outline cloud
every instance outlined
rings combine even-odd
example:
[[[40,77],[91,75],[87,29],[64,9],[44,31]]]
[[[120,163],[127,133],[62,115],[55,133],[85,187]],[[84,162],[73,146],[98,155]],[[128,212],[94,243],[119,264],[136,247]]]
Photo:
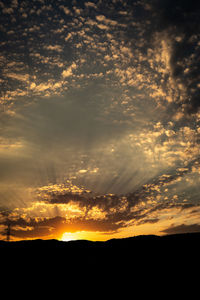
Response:
[[[62,52],[62,46],[58,45],[49,45],[44,47],[48,50],[54,51],[61,52]]]
[[[169,201],[155,201],[156,197],[155,191],[158,195],[161,190],[153,187],[159,186],[161,187],[171,184],[175,178],[163,175],[156,183],[156,179],[152,180],[153,184],[149,185],[144,185],[134,192],[123,195],[108,194],[100,195],[71,184],[58,184],[43,186],[32,192],[35,196],[34,201],[25,206],[20,208],[20,202],[18,208],[11,211],[8,217],[11,221],[13,237],[18,238],[42,237],[49,238],[56,238],[64,232],[74,232],[82,230],[87,231],[109,232],[113,234],[125,229],[130,226],[138,227],[156,223],[163,233],[179,233],[187,228],[182,226],[175,225],[168,230],[166,220],[174,220],[175,224],[188,220],[192,221],[198,220],[199,212],[199,206],[192,203],[181,203]],[[2,213],[1,224],[6,226],[6,219],[4,215],[4,208],[1,208]],[[187,230],[198,230],[198,226],[189,228],[189,225]],[[185,172],[188,170],[181,170],[178,172]],[[187,173],[180,173],[181,176]],[[161,225],[164,221],[165,226]],[[152,192],[153,198],[150,197]]]
[[[16,8],[18,7],[18,0],[12,0],[11,5],[11,7]]]
[[[97,21],[104,23],[109,26],[109,25],[112,26],[116,26],[118,24],[117,21],[115,21],[111,19],[107,18],[103,15],[97,15],[96,17]]]
[[[98,24],[97,22],[96,26],[97,24],[97,27],[103,30],[109,30],[109,26],[108,26],[104,24],[100,24],[102,23]]]
[[[4,166],[5,156],[9,156],[4,152],[1,153],[1,175],[10,173],[10,180],[29,180],[33,180],[35,172],[39,175],[39,170],[45,168],[42,172],[46,172],[45,169],[53,165],[61,177],[65,175],[62,172],[77,176],[77,170],[89,168],[93,170],[99,166],[90,165],[83,165],[83,160],[82,156],[88,157],[88,147],[90,147],[90,157],[94,162],[99,152],[107,153],[107,159],[111,159],[112,153],[110,150],[110,137],[117,140],[126,130],[126,126],[119,126],[113,123],[108,117],[106,123],[102,114],[101,102],[97,105],[92,105],[94,95],[98,95],[100,87],[98,88],[94,86],[94,90],[91,86],[90,93],[87,88],[76,92],[76,95],[69,92],[65,97],[48,98],[48,100],[39,101],[34,104],[19,108],[17,113],[12,116],[4,116],[5,120],[4,127],[4,141],[10,144],[21,145],[17,153],[10,152],[9,157],[6,161],[8,166],[5,170]],[[32,85],[33,91],[39,92],[54,88],[56,84],[52,85],[49,83],[41,84],[37,85]],[[88,182],[93,173],[88,172]],[[29,177],[27,173],[30,169]],[[106,163],[102,161],[103,166]],[[45,174],[44,178],[48,180]],[[8,140],[7,135],[10,137]]]
[[[71,66],[70,66],[65,70],[62,72],[62,75],[64,78],[69,77],[73,75],[73,70],[77,69],[77,67],[76,63],[72,63]]]
[[[40,200],[44,199],[45,203],[54,204],[67,204],[72,203],[76,204],[80,208],[86,208],[87,212],[87,217],[89,212],[94,208],[99,209],[99,213],[115,216],[117,219],[117,214],[124,214],[124,217],[130,213],[129,209],[137,204],[139,200],[137,195],[131,194],[127,196],[123,196],[121,197],[117,195],[113,194],[101,195],[92,195],[90,191],[89,193],[83,190],[83,191],[78,193],[74,193],[69,191],[63,192],[59,192],[59,190],[55,193],[50,191],[45,193],[44,191],[40,193]]]
[[[87,199],[92,205],[86,205],[86,196],[80,197],[71,193],[63,193],[63,198],[57,199],[49,191],[52,198],[56,199],[55,203],[46,202],[43,204],[38,202],[38,212],[35,211],[37,217],[33,217],[33,213],[30,206],[15,212],[15,210],[9,214],[9,218],[12,230],[11,231],[13,238],[56,238],[66,232],[76,232],[81,230],[114,234],[127,228],[134,225],[135,230],[138,228],[147,224],[157,224],[156,227],[161,228],[161,232],[169,234],[176,233],[199,231],[199,225],[195,224],[191,226],[180,225],[166,228],[166,220],[170,218],[172,220],[187,220],[193,213],[198,219],[199,211],[195,211],[194,206],[187,206],[182,210],[183,206],[178,204],[164,203],[158,205],[150,206],[143,201],[139,200],[142,193],[138,194],[139,198],[135,195],[128,195],[121,198],[115,195],[108,195]],[[0,224],[6,226],[7,222],[7,215],[2,211]],[[47,211],[45,214],[45,208],[48,212],[52,208],[52,215],[47,216]],[[77,200],[78,207],[71,204]],[[72,211],[69,206],[65,209],[67,202],[70,203]],[[21,210],[23,217],[18,217]],[[28,217],[27,213],[31,213],[32,217]],[[44,216],[38,213],[44,211]],[[165,225],[165,229],[163,229],[162,221]],[[185,210],[189,210],[187,214]],[[54,216],[56,211],[57,216]],[[85,204],[85,209],[83,209]]]
[[[162,231],[163,233],[168,234],[178,234],[187,233],[200,232],[200,224],[183,224],[175,226],[173,225],[166,229]]]
[[[13,14],[14,12],[13,8],[9,7],[11,8],[4,7],[6,8],[3,8],[2,12],[5,14]]]
[[[177,86],[181,84],[186,88],[186,97],[184,97],[184,102],[186,105],[184,109],[187,113],[196,113],[199,107],[198,94],[198,89],[197,84],[199,80],[197,74],[200,66],[196,63],[196,59],[199,55],[198,39],[197,36],[200,29],[198,18],[199,20],[200,4],[196,1],[182,1],[178,0],[174,1],[169,0],[162,3],[158,1],[151,2],[153,3],[153,12],[156,16],[156,31],[165,33],[171,45],[171,51],[169,59],[169,63],[172,77],[176,83]],[[187,72],[186,70],[191,70]]]
[[[20,81],[27,81],[29,78],[29,74],[21,74],[11,73],[7,73],[7,76],[13,79]]]
[[[72,34],[70,33],[69,32],[65,38],[65,41],[67,41],[72,38]]]
[[[84,5],[89,8],[89,7],[92,8],[97,9],[97,5],[95,3],[91,2],[85,2]]]
[[[114,224],[111,225],[109,221],[105,220],[101,221],[101,220],[94,222],[93,220],[81,219],[77,218],[69,222],[65,220],[65,218],[57,216],[58,217],[46,218],[40,220],[32,218],[33,219],[27,220],[21,218],[14,220],[10,220],[11,230],[11,237],[17,239],[43,238],[50,239],[57,238],[65,232],[71,232],[71,233],[79,231],[83,231],[103,232],[101,233],[108,232],[114,232],[118,229],[120,225]],[[7,220],[0,223],[5,226],[7,225]]]
[[[67,7],[63,5],[58,6],[61,8],[59,9],[62,9],[66,15],[70,15],[71,13],[70,9]]]
[[[29,220],[26,220],[22,218],[17,219],[9,221],[12,229],[11,236],[13,236],[16,238],[33,238],[50,237],[54,237],[53,232],[54,234],[55,228],[60,226],[64,220],[63,218],[59,217],[55,217],[50,219],[38,220],[33,218]],[[7,225],[7,219],[0,224]]]

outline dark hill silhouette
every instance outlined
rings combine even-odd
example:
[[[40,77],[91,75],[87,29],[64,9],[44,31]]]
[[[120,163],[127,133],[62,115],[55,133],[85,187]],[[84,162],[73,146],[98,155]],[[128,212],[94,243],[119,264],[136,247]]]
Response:
[[[75,250],[87,250],[91,249],[91,251],[100,250],[106,249],[104,251],[115,250],[119,249],[131,251],[136,250],[144,246],[161,247],[171,246],[176,247],[180,247],[184,246],[188,248],[186,249],[196,246],[200,241],[200,233],[185,233],[181,234],[174,234],[162,236],[152,235],[142,235],[125,238],[117,239],[112,239],[105,241],[74,240],[70,241],[61,241],[54,239],[44,240],[40,239],[30,240],[12,241],[10,242],[4,241],[0,241],[0,251],[8,250],[19,250],[21,251],[36,248],[41,251],[46,249],[63,250],[67,251],[72,249]]]
[[[137,290],[141,293],[149,295],[150,291],[159,293],[162,286],[162,293],[174,295],[174,288],[184,291],[190,282],[194,286],[199,286],[199,280],[198,273],[200,265],[200,253],[199,249],[200,241],[200,233],[181,234],[160,237],[158,236],[141,236],[119,239],[112,239],[105,242],[95,242],[83,240],[64,242],[56,240],[37,240],[13,242],[0,241],[1,273],[5,279],[5,287],[7,286],[7,282],[11,277],[15,283],[17,279],[20,286],[24,287],[30,285],[30,291],[39,286],[43,287],[46,281],[49,292],[57,284],[58,289],[70,291],[72,285],[74,285],[73,293],[79,292],[80,286],[82,286],[82,291],[90,292],[92,286],[95,289],[98,295],[103,291],[102,297],[105,297],[108,289],[116,293],[122,287],[124,295]]]
[[[142,265],[148,266],[151,268],[157,267],[158,268],[174,266],[190,266],[199,264],[200,260],[200,233],[190,233],[186,234],[178,234],[162,236],[148,235],[117,239],[112,239],[105,242],[94,242],[85,240],[81,240],[65,242],[56,240],[33,240],[13,242],[0,241],[0,252],[1,258],[6,258],[9,262],[17,264],[25,263],[32,264],[41,262],[42,264],[53,263],[57,263],[69,265],[97,266],[101,267],[106,265],[114,267],[119,266],[131,266],[138,267]]]

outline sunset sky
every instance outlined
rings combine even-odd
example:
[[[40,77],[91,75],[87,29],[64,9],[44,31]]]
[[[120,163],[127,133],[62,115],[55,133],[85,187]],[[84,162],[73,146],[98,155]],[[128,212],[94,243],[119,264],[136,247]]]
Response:
[[[0,203],[0,239],[5,239],[8,220],[11,226],[11,240],[32,239],[77,239],[106,240],[111,238],[133,236],[143,234],[165,234],[200,231],[200,98],[200,1],[190,0],[97,0],[93,1],[75,0],[40,0],[36,1],[0,0]]]

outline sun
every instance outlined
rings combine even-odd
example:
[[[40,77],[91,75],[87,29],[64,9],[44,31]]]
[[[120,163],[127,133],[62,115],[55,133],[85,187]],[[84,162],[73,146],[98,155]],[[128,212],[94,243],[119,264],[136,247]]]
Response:
[[[63,233],[63,234],[61,238],[61,241],[68,241],[77,240],[77,237],[75,233],[67,232]]]
[[[108,238],[109,237],[104,235],[106,234],[101,234],[101,233],[94,231],[86,231],[82,230],[84,231],[69,232],[65,232],[60,236],[59,240],[64,241],[82,240],[97,241],[103,240],[107,240]]]

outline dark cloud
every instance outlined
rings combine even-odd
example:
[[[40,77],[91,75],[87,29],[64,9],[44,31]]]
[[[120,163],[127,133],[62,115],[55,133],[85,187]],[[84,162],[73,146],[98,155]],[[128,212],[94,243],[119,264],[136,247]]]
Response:
[[[173,225],[170,227],[162,231],[163,233],[168,234],[178,234],[185,233],[200,232],[200,225],[198,224],[190,224],[192,225],[180,224],[182,225],[173,226]]]
[[[145,219],[138,222],[137,225],[146,224],[146,223],[153,224],[159,222],[159,218],[153,218],[151,219]]]
[[[164,174],[160,174],[160,176],[158,176],[150,180],[147,184],[149,184],[153,186],[157,185],[160,187],[161,187],[174,182],[178,179],[179,180],[183,177],[187,175],[189,172],[190,174],[194,166],[199,166],[200,164],[200,158],[198,157],[193,160],[189,161],[189,163],[185,164],[183,168],[180,168],[172,169]]]
[[[85,231],[112,232],[116,232],[118,229],[123,227],[123,221],[116,223],[109,219],[103,220],[97,220],[81,218],[76,218],[72,220],[68,221],[63,217],[57,216],[50,218],[45,218],[40,220],[32,218],[30,220],[26,220],[22,218],[20,218],[13,220],[10,219],[9,222],[11,229],[11,237],[24,239],[25,238],[57,238],[65,232],[70,232]],[[6,220],[0,222],[0,225],[4,225],[6,229],[8,222],[7,218]],[[6,230],[2,231],[2,235],[6,235]]]
[[[181,84],[186,88],[186,94],[184,98],[184,102],[185,106],[181,103],[182,108],[188,113],[196,113],[200,105],[199,96],[199,88],[198,84],[200,79],[199,75],[200,67],[199,61],[200,49],[199,43],[200,39],[200,26],[199,22],[200,6],[199,1],[195,0],[190,1],[184,0],[185,1],[177,0],[166,0],[164,1],[152,1],[154,14],[156,21],[154,25],[157,24],[156,31],[162,32],[167,34],[167,38],[170,40],[171,48],[170,60],[171,72],[173,78],[177,83],[177,89],[179,89],[178,85]]]
[[[121,196],[113,194],[109,194],[93,196],[89,193],[83,191],[81,194],[76,194],[71,192],[63,193],[59,194],[59,190],[58,192],[54,194],[53,192],[47,192],[47,200],[43,200],[48,203],[53,204],[66,204],[70,202],[78,203],[80,207],[86,207],[91,208],[95,206],[98,207],[104,211],[109,211],[109,209],[112,209],[118,206],[120,207],[120,204],[124,202],[124,205],[128,206],[128,208],[132,207],[139,203],[140,199],[139,195],[141,195],[137,192],[128,194],[128,195]],[[40,199],[44,196],[40,195]],[[45,192],[44,195],[45,197]]]

